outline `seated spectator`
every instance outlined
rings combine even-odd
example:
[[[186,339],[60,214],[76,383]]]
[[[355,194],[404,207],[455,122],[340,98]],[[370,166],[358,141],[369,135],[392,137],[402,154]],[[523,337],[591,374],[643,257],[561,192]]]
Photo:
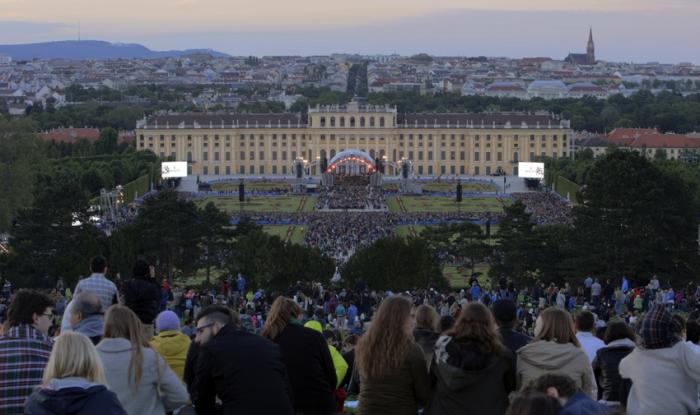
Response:
[[[267,414],[292,415],[291,393],[286,376],[285,366],[278,346],[265,338],[241,330],[233,320],[230,310],[221,306],[209,306],[200,313],[197,322],[197,337],[192,346],[196,346],[196,367],[191,388],[193,401],[198,414]],[[218,413],[214,402],[217,397],[222,401],[222,410]]]
[[[329,340],[328,346],[336,373],[336,377],[337,381],[336,388],[340,386],[340,384],[344,378],[348,370],[348,365],[347,363],[335,346],[332,345]],[[309,328],[318,332],[324,334],[320,323],[314,320],[310,320],[304,324],[304,327]]]
[[[517,331],[514,329],[517,323],[517,309],[516,305],[512,300],[506,299],[499,299],[492,305],[492,312],[498,327],[498,332],[502,339],[504,345],[512,352],[514,366],[516,362],[515,358],[518,349],[526,345],[531,341],[530,337]]]
[[[577,331],[576,336],[582,348],[586,353],[590,362],[592,362],[596,355],[597,350],[605,346],[605,343],[594,335],[593,332],[595,328],[595,316],[589,311],[581,311],[576,317],[576,329]]]
[[[175,313],[168,310],[160,313],[155,320],[157,333],[150,341],[150,346],[162,356],[170,367],[177,375],[182,380],[187,353],[191,343],[191,339],[180,331],[179,323],[179,319]]]
[[[620,394],[629,390],[628,379],[623,383],[619,371],[619,365],[621,360],[632,352],[635,346],[635,336],[632,328],[623,321],[614,321],[607,324],[604,340],[605,339],[606,346],[598,350],[595,358],[592,364],[601,393],[601,401],[607,405],[612,406],[626,405],[626,392],[623,396]]]
[[[419,407],[426,404],[429,396],[430,388],[424,354],[419,346],[412,340],[412,332],[415,324],[411,314],[412,302],[403,296],[395,295],[384,300],[375,314],[368,331],[361,337],[356,348],[356,363],[360,377],[359,414],[369,415],[376,414],[415,414]]]
[[[163,415],[168,411],[174,410],[187,403],[189,396],[182,382],[158,353],[147,347],[147,343],[142,337],[142,330],[138,317],[127,307],[115,305],[108,309],[105,318],[104,337],[97,347],[104,366],[109,389],[116,393],[122,405],[130,415],[150,414]]]
[[[515,368],[513,364],[512,353],[501,343],[501,339],[496,330],[492,315],[486,306],[477,302],[471,302],[464,308],[454,327],[439,338],[436,345],[434,359],[430,368],[431,382],[433,386],[433,396],[426,410],[426,414],[443,415],[469,413],[477,413],[485,415],[503,415],[507,409],[509,393],[515,389]]]
[[[627,403],[628,414],[640,415],[663,414],[694,414],[698,408],[698,386],[700,382],[700,352],[682,340],[681,336],[682,328],[662,303],[654,306],[641,320],[638,331],[640,343],[631,353],[620,362],[619,369],[621,377],[632,381],[632,385]]]
[[[34,415],[54,415],[58,414],[87,415],[99,414],[104,415],[127,415],[115,394],[107,389],[102,363],[94,345],[87,336],[74,332],[69,332],[59,336],[55,343],[48,363],[44,372],[43,383],[29,398],[24,409],[24,413]]]
[[[571,377],[560,374],[545,374],[534,380],[525,388],[529,392],[533,391],[546,394],[559,400],[562,406],[557,415],[590,415],[603,414],[609,411],[608,407],[597,402],[589,397],[578,389],[575,382]]]
[[[557,307],[550,307],[541,312],[535,323],[534,338],[532,342],[518,350],[517,367],[518,386],[522,387],[543,374],[552,373],[566,374],[574,379],[578,388],[582,390],[592,399],[597,399],[597,387],[591,365],[586,354],[581,348],[575,334],[573,319],[567,311]]]
[[[558,415],[561,405],[558,399],[557,399],[545,394],[534,393],[516,396],[515,398],[511,403],[505,415]]]
[[[45,367],[50,357],[52,346],[52,340],[47,336],[51,325],[53,302],[49,297],[35,290],[22,290],[16,291],[7,311],[7,319],[0,342],[0,413],[4,415],[22,414],[25,401],[32,392],[33,388],[41,384]]]
[[[95,293],[89,292],[81,292],[74,297],[71,303],[70,312],[70,318],[71,330],[82,334],[90,338],[94,345],[98,344],[102,338],[104,323],[104,315],[99,297]]]
[[[422,349],[426,357],[426,362],[429,364],[432,360],[435,344],[439,336],[439,320],[440,318],[434,307],[427,305],[421,305],[415,309],[416,321],[416,327],[413,332],[413,335],[416,342]]]

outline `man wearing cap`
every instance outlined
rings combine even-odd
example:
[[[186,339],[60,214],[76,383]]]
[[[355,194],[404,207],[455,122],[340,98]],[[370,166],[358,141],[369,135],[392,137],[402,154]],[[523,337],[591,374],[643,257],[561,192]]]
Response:
[[[640,322],[638,332],[640,343],[631,353],[620,362],[619,369],[621,377],[633,381],[627,403],[628,414],[641,415],[670,414],[695,414],[698,406],[698,387],[700,383],[700,352],[682,340],[683,327],[661,303],[653,307]]]
[[[528,336],[518,332],[514,328],[517,322],[517,318],[516,314],[517,310],[515,303],[511,300],[507,299],[500,299],[495,301],[492,308],[492,312],[498,326],[498,331],[503,340],[503,344],[513,353],[513,362],[515,367],[517,356],[516,351],[530,342],[531,338]]]

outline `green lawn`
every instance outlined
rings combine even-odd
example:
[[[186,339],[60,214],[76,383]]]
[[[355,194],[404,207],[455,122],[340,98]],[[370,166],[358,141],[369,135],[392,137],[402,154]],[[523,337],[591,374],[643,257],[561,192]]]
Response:
[[[480,183],[471,183],[462,183],[463,193],[476,192],[494,192],[498,190],[497,186],[492,184]],[[456,192],[456,183],[430,183],[422,185],[422,189],[428,191],[452,192]]]
[[[400,212],[401,210],[398,204],[397,199],[396,197],[388,197],[387,199],[386,197],[386,202],[390,212]]]
[[[303,196],[282,196],[280,197],[251,197],[243,205],[243,209],[248,211],[263,212],[296,212],[299,208]],[[203,206],[211,201],[220,209],[226,212],[231,213],[240,211],[241,207],[237,197],[208,197],[196,199],[197,206]],[[309,197],[304,207],[303,211],[308,212],[313,210],[315,203],[315,198]]]
[[[410,234],[409,230],[411,226],[411,225],[399,225],[394,228],[394,235],[402,237],[406,237],[410,236]],[[426,225],[412,225],[416,232],[417,235],[420,235],[421,231],[426,228]]]
[[[289,225],[264,225],[263,230],[267,233],[271,235],[275,235],[279,237],[284,241],[286,239]],[[296,244],[303,245],[305,236],[307,228],[305,226],[301,226],[295,225],[293,234],[292,234],[290,242]]]
[[[458,211],[458,206],[455,199],[446,197],[412,196],[402,196],[402,200],[408,212],[435,212]],[[498,213],[502,212],[504,203],[509,203],[495,198],[464,198],[459,207],[459,210],[465,212],[491,212]],[[392,203],[388,205],[392,210]]]
[[[286,182],[248,182],[244,181],[245,189],[248,190],[267,190],[284,188],[287,189],[291,189],[291,185]],[[232,182],[215,183],[211,185],[213,191],[222,191],[237,192],[239,187],[239,182],[234,181]]]
[[[468,281],[471,274],[471,270],[470,268],[460,271],[455,265],[448,265],[443,268],[443,274],[449,282],[451,287],[458,289],[464,288],[468,286]],[[480,272],[479,283],[484,289],[490,287],[490,279],[488,278],[488,274],[490,267],[487,263],[482,263],[475,266],[475,272]]]

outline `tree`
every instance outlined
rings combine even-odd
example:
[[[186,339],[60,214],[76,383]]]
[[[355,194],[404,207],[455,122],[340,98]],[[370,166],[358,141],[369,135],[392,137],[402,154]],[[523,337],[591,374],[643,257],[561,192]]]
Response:
[[[526,212],[525,206],[521,201],[517,201],[504,208],[504,216],[500,223],[498,232],[496,236],[497,244],[492,257],[492,265],[490,271],[490,276],[496,279],[504,276],[508,276],[520,281],[526,281],[532,278],[535,269],[532,265],[532,254],[534,249],[533,224],[531,220],[531,215]]]
[[[211,267],[220,267],[225,263],[230,252],[230,239],[232,234],[231,230],[227,228],[229,225],[229,218],[227,214],[217,208],[213,202],[209,202],[205,207],[198,210],[201,236],[200,248],[202,255],[199,262],[206,270],[206,282],[208,286],[210,281]]]
[[[96,154],[113,154],[118,151],[118,147],[117,143],[118,135],[117,131],[114,128],[108,127],[100,131],[100,135],[98,139],[94,144]]]
[[[686,181],[678,174],[662,171],[648,160],[637,153],[617,150],[611,152],[596,162],[588,177],[587,185],[582,188],[579,198],[583,203],[574,209],[575,221],[575,231],[573,235],[574,248],[577,253],[575,266],[581,274],[592,273],[646,278],[655,273],[679,280],[695,278],[698,264],[697,220],[693,196],[696,191],[693,184]]]
[[[17,211],[32,204],[34,185],[36,177],[45,167],[43,144],[33,132],[35,127],[32,123],[25,120],[19,121],[5,121],[0,118],[0,232],[7,231]]]

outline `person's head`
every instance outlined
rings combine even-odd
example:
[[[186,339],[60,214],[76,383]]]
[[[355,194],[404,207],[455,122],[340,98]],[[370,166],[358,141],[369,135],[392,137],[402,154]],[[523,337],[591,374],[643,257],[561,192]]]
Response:
[[[16,292],[7,310],[7,326],[14,327],[21,325],[31,325],[44,334],[47,335],[52,322],[54,302],[49,296],[34,290],[26,289],[22,289]]]
[[[218,334],[221,329],[225,326],[233,323],[232,315],[230,309],[224,306],[217,305],[213,305],[207,307],[198,314],[197,318],[196,335],[195,340],[199,345],[203,345],[209,342],[212,338]]]
[[[511,300],[505,299],[500,299],[493,303],[492,308],[492,312],[498,326],[511,328],[515,326],[516,322],[517,310],[515,303]]]
[[[280,296],[273,302],[262,330],[261,335],[273,341],[293,319],[297,319],[302,312],[301,307],[293,300],[286,297]]]
[[[426,305],[421,305],[417,307],[415,312],[416,326],[418,328],[427,329],[434,332],[437,332],[439,328],[439,321],[440,317],[436,311],[432,306]]]
[[[589,311],[582,311],[575,317],[576,330],[580,332],[592,332],[595,326],[595,316]]]
[[[413,306],[410,300],[403,296],[395,295],[382,301],[367,331],[360,339],[356,348],[357,363],[361,374],[368,377],[379,377],[401,366],[404,360],[410,344],[413,340],[412,332],[413,328],[413,319],[411,315]]]
[[[646,313],[641,321],[638,325],[638,333],[640,340],[640,346],[646,349],[658,349],[671,347],[681,340],[682,327],[679,321],[674,318],[664,305],[654,305],[650,311]]]
[[[143,354],[142,347],[148,347],[147,339],[143,337],[141,324],[135,313],[127,307],[120,305],[112,305],[106,311],[104,325],[104,339],[120,338],[129,340],[132,346],[131,351],[131,358],[129,368],[129,379],[133,378],[135,386],[141,381]]]
[[[445,315],[447,316],[442,316],[440,320],[440,332],[443,333],[450,329],[455,323],[455,319],[451,316],[449,315]]]
[[[90,268],[91,272],[96,273],[104,274],[106,271],[107,266],[106,264],[106,260],[103,256],[99,255],[92,258],[90,264]]]
[[[173,311],[167,310],[158,314],[155,321],[155,327],[158,332],[169,331],[176,331],[180,329],[180,320],[178,316]]]
[[[534,393],[530,394],[520,394],[512,401],[506,412],[506,415],[556,415],[561,408],[561,404],[557,399],[542,393]]]
[[[503,349],[500,337],[496,331],[496,325],[492,315],[488,308],[481,303],[475,302],[471,302],[463,308],[454,326],[444,334],[460,340],[468,340],[476,342],[484,353],[500,353]]]
[[[686,338],[686,320],[681,315],[677,314],[673,314],[672,317],[675,321],[681,328],[681,338],[684,339]]]
[[[351,334],[347,336],[346,336],[342,344],[342,353],[346,353],[352,350],[356,347],[359,337],[355,334]]]
[[[99,298],[94,292],[81,292],[72,299],[70,323],[73,328],[81,321],[90,316],[102,314],[101,310],[102,306]]]
[[[536,392],[537,393],[543,393],[559,400],[563,406],[569,398],[575,394],[578,390],[576,383],[570,376],[554,373],[549,373],[538,377],[530,382],[524,389],[528,393]]]
[[[694,344],[700,344],[700,322],[697,320],[688,320],[686,323],[686,340]]]
[[[132,271],[134,277],[141,278],[151,278],[151,269],[150,265],[146,260],[139,258],[134,264]]]
[[[554,341],[562,344],[571,343],[580,348],[580,344],[575,335],[574,323],[570,314],[564,309],[557,307],[549,307],[541,312],[535,323],[535,336],[534,340],[539,340]]]
[[[75,332],[67,332],[60,335],[54,343],[50,358],[44,371],[43,380],[43,385],[47,385],[53,379],[60,379],[70,377],[78,377],[87,379],[90,383],[106,384],[103,366],[97,350],[89,338],[82,334]]]
[[[618,320],[609,322],[606,326],[603,341],[608,344],[615,340],[628,339],[634,342],[636,340],[634,332],[632,328],[624,321]]]

